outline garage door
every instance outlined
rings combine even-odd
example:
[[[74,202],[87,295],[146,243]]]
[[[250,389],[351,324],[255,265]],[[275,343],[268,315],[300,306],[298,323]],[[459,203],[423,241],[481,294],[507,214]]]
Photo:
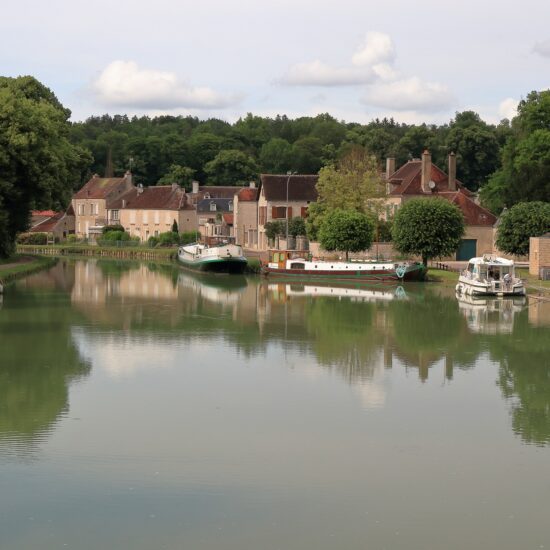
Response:
[[[463,239],[460,245],[456,255],[456,261],[466,261],[476,256],[476,248],[477,240],[473,239]]]

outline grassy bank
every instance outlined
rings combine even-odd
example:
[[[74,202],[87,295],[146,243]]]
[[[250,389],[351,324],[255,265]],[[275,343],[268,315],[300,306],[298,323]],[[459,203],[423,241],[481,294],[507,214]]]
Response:
[[[456,271],[451,271],[432,268],[429,268],[426,281],[430,282],[434,282],[451,285],[456,285],[458,281],[459,273]]]
[[[37,254],[55,256],[70,256],[75,255],[93,257],[110,257],[120,259],[155,260],[168,260],[175,259],[177,254],[177,247],[163,248],[131,247],[120,247],[96,246],[84,244],[58,244],[54,245],[18,245],[17,249],[18,253],[29,254]]]
[[[15,279],[21,277],[37,272],[55,265],[58,259],[45,257],[16,254],[10,258],[0,261],[0,280],[5,283]]]
[[[528,268],[517,268],[516,271],[517,276],[521,277],[526,283],[526,288],[529,293],[535,293],[539,292],[550,293],[550,281],[543,281],[534,276],[529,274]]]

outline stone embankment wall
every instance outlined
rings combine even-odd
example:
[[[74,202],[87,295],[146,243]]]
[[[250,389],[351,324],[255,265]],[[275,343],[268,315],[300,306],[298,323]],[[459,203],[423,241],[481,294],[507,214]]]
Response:
[[[109,257],[123,259],[156,260],[170,260],[175,258],[177,254],[177,249],[158,249],[136,248],[105,248],[97,246],[51,246],[27,245],[17,247],[18,253],[58,256],[73,255],[95,257]]]

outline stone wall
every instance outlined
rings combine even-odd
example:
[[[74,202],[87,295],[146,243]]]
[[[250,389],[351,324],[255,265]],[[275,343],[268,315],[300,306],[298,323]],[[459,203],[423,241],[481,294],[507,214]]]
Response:
[[[529,274],[540,277],[540,269],[544,267],[550,268],[550,236],[544,236],[540,237],[530,237]]]

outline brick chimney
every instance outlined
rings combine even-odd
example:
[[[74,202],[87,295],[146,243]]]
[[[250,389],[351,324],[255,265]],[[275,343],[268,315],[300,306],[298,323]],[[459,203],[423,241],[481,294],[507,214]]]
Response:
[[[141,184],[138,184],[137,189],[137,194],[139,195],[143,193],[144,189],[143,184],[139,183]]]
[[[254,189],[256,188],[256,184],[255,181],[250,181],[249,184],[249,188]]]
[[[386,159],[386,180],[389,180],[392,174],[396,172],[395,168],[396,164],[395,158],[390,157]]]
[[[457,191],[456,178],[456,156],[454,152],[451,152],[448,157],[448,187],[449,191]]]
[[[197,181],[192,181],[192,192],[193,194],[197,194],[199,191],[199,182]]]
[[[422,153],[421,166],[421,186],[422,192],[427,194],[433,192],[429,185],[431,178],[431,168],[432,164],[431,159],[431,155],[427,149]]]
[[[133,183],[133,179],[132,174],[130,171],[126,171],[124,177],[126,181],[127,185],[128,188],[132,187]]]

